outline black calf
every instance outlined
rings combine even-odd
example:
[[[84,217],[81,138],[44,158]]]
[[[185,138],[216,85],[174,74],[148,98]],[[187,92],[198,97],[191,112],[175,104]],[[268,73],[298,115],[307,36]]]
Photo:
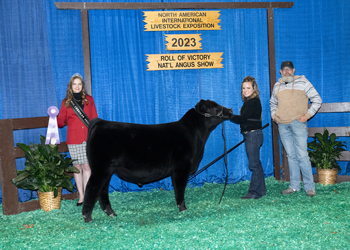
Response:
[[[196,171],[203,156],[205,144],[211,132],[222,122],[232,117],[232,111],[209,100],[201,100],[195,107],[191,109],[178,121],[170,123],[154,125],[146,125],[116,122],[107,121],[97,118],[91,121],[87,142],[87,154],[91,169],[91,175],[86,188],[83,207],[83,215],[86,222],[92,222],[91,213],[98,198],[102,209],[110,216],[116,216],[109,201],[108,190],[109,183],[113,173],[117,174],[123,180],[137,184],[141,186],[171,176],[177,205],[182,212],[186,210],[184,197],[187,181],[190,174]]]

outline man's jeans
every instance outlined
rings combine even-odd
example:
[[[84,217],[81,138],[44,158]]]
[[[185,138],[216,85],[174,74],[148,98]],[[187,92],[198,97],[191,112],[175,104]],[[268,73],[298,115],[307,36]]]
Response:
[[[315,190],[311,165],[307,150],[307,141],[308,137],[307,122],[301,122],[296,120],[289,124],[278,124],[278,128],[281,140],[284,147],[286,151],[288,160],[290,175],[290,187],[298,191],[300,190],[301,186],[301,177],[300,172],[302,173],[305,191],[311,190]]]
[[[245,148],[249,163],[249,168],[252,173],[250,185],[249,190],[246,196],[249,197],[259,198],[266,195],[266,189],[263,168],[260,159],[260,148],[263,143],[263,134],[262,130],[253,131],[243,134],[245,141]]]

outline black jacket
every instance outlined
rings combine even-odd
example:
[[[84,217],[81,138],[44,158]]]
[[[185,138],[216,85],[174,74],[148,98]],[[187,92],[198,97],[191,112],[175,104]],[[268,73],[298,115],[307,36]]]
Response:
[[[262,127],[262,123],[261,119],[262,109],[261,103],[259,98],[255,97],[246,101],[241,108],[240,113],[240,115],[236,115],[229,121],[240,124],[241,132],[241,133],[253,130],[261,129]]]

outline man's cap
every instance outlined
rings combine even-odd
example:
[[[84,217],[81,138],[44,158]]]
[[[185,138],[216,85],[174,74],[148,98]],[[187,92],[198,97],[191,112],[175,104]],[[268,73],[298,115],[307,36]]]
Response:
[[[285,61],[283,62],[282,62],[281,66],[281,70],[282,70],[286,67],[288,67],[292,69],[294,69],[293,63],[290,61]]]

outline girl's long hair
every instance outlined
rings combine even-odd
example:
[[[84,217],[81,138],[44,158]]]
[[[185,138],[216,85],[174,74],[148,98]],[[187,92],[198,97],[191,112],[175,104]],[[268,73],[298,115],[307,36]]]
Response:
[[[68,108],[71,101],[72,101],[73,97],[73,90],[72,86],[75,79],[80,79],[82,83],[82,89],[80,93],[81,98],[83,106],[84,105],[86,101],[87,103],[86,97],[87,93],[85,87],[85,83],[81,75],[79,74],[74,74],[71,78],[68,84],[67,93],[66,92],[65,103],[65,107]]]

